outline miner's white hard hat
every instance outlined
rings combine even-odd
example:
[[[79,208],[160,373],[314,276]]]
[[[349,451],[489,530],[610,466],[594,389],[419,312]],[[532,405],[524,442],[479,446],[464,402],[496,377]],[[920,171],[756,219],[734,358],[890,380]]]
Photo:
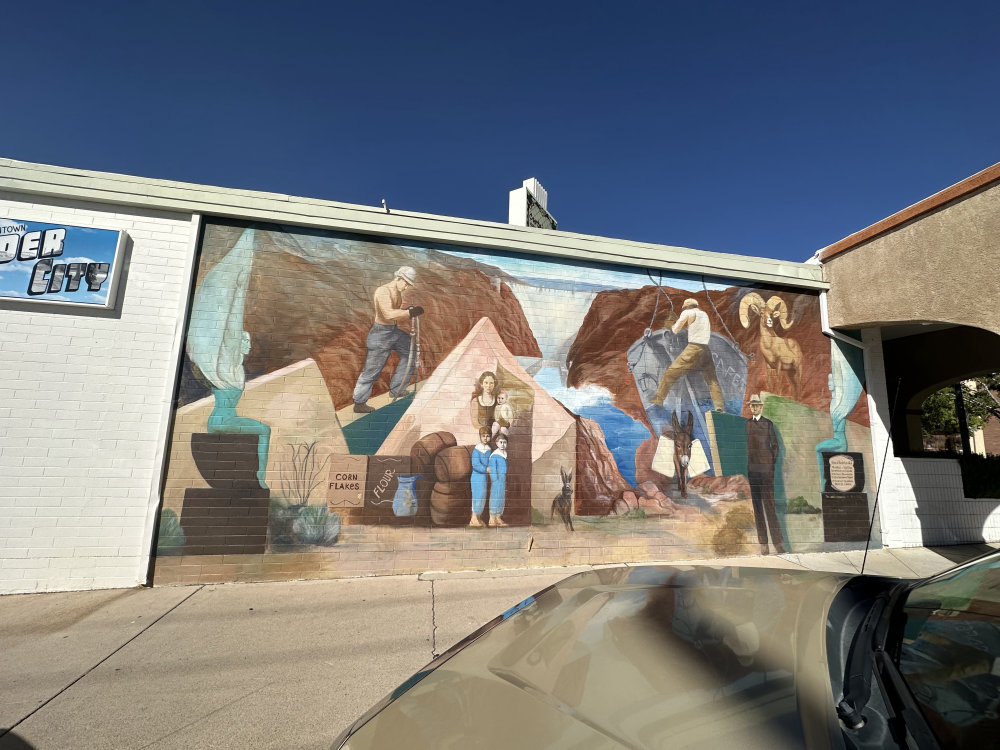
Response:
[[[403,266],[397,270],[394,276],[397,278],[401,278],[412,286],[415,285],[415,272],[413,268],[408,266]]]

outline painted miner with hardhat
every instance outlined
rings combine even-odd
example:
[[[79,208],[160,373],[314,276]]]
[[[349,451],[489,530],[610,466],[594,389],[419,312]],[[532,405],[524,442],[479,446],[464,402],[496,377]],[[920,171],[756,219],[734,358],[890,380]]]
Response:
[[[396,271],[392,280],[376,289],[374,295],[375,320],[366,340],[367,353],[363,369],[358,378],[353,394],[354,413],[368,413],[374,410],[366,403],[371,395],[372,388],[385,366],[391,353],[396,352],[400,358],[390,381],[390,394],[395,398],[401,396],[411,375],[412,333],[400,328],[399,324],[423,314],[424,310],[419,306],[403,306],[403,292],[416,285],[416,273],[411,266],[402,266]]]

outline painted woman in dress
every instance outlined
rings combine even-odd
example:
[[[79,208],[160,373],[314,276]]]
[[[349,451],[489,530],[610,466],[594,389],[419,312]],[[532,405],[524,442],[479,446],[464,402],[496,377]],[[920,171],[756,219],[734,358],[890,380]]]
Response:
[[[492,371],[484,371],[479,377],[470,404],[470,413],[472,424],[477,430],[486,429],[492,433],[492,426],[495,420],[494,415],[496,404],[497,377]]]
[[[488,472],[490,479],[489,506],[490,517],[489,526],[504,527],[508,525],[501,518],[504,511],[505,505],[507,466],[507,450],[508,440],[506,436],[501,434],[496,439],[496,448],[489,457],[488,466]]]
[[[472,465],[471,483],[472,495],[472,514],[469,527],[484,527],[480,517],[485,508],[488,486],[488,469],[491,452],[490,444],[491,438],[491,432],[484,428],[479,431],[480,442],[474,448],[471,455]]]

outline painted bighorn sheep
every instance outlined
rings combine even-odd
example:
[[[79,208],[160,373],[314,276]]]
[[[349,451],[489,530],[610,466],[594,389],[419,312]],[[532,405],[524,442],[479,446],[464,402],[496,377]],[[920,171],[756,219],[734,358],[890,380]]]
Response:
[[[780,322],[783,329],[788,329],[792,324],[786,302],[778,296],[771,296],[766,303],[760,295],[753,291],[745,295],[741,300],[739,313],[741,323],[745,329],[751,325],[751,315],[759,316],[761,352],[767,366],[767,389],[775,393],[783,371],[787,376],[795,398],[799,397],[802,359],[802,348],[795,339],[779,337],[774,328],[776,322]]]

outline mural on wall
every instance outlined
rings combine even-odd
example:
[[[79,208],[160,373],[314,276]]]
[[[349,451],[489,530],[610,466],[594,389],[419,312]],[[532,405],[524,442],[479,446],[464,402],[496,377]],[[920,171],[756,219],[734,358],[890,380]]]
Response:
[[[864,544],[869,530],[870,446],[867,409],[856,352],[821,335],[818,297],[812,293],[618,266],[578,263],[308,229],[220,222],[206,225],[187,336],[164,498],[156,576],[162,580],[208,580],[403,571],[431,566],[473,567],[782,552]]]

